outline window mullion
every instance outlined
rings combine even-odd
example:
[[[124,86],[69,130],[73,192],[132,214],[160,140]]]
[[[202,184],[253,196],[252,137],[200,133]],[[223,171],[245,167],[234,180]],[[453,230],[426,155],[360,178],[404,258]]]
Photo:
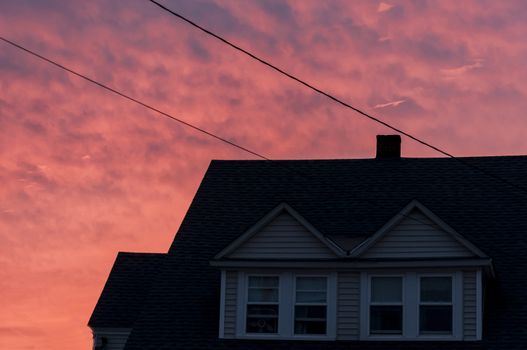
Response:
[[[452,300],[453,324],[452,334],[455,338],[459,339],[463,339],[463,285],[462,287],[463,279],[462,272],[456,272],[453,276],[452,284],[453,292]]]
[[[293,272],[282,272],[280,278],[281,276],[281,288],[279,294],[280,307],[279,316],[279,332],[280,336],[288,337],[292,336],[293,332],[292,323],[293,325],[293,302],[294,304],[293,296],[294,292],[293,283]]]
[[[404,302],[403,329],[403,337],[412,338],[417,337],[419,327],[418,323],[419,305],[418,284],[418,280],[416,272],[408,272],[406,276],[403,286],[404,298]]]

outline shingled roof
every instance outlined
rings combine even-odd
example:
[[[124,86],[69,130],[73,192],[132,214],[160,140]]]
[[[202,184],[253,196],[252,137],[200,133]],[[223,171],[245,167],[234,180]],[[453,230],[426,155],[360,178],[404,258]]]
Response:
[[[101,327],[118,328],[131,328],[144,305],[152,283],[155,277],[163,259],[166,254],[144,253],[131,253],[119,252],[102,293],[98,301],[90,319],[88,325],[93,328]]]
[[[527,344],[527,282],[525,275],[527,264],[527,198],[524,192],[472,169],[453,159],[444,158],[396,159],[260,161],[212,161],[158,274],[126,345],[126,350],[165,349],[351,349],[422,349],[423,342],[373,342],[341,341],[331,342],[218,340],[218,325],[220,286],[220,272],[209,265],[209,260],[281,202],[288,203],[323,234],[338,238],[353,238],[371,235],[410,201],[417,200],[492,258],[496,276],[486,294],[483,342],[426,342],[427,349],[518,349]],[[463,161],[527,188],[527,156],[463,158]]]

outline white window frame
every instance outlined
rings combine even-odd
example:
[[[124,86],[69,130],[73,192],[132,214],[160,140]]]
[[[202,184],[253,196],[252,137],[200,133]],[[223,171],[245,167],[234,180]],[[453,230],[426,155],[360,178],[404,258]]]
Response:
[[[329,300],[330,280],[328,275],[320,275],[298,274],[293,275],[293,288],[292,319],[292,335],[295,337],[307,337],[314,338],[323,337],[327,336],[328,332],[329,308]],[[321,305],[326,307],[326,334],[297,334],[294,332],[295,328],[296,317],[295,313],[297,305],[302,306],[321,306]],[[297,285],[297,278],[301,277],[320,277],[326,279],[326,301],[324,304],[320,303],[319,304],[309,303],[297,303],[296,299]]]
[[[392,273],[378,272],[361,272],[361,305],[365,305],[360,310],[360,340],[426,340],[435,341],[462,340],[463,334],[463,279],[462,272],[396,272]],[[419,334],[420,277],[444,277],[446,276],[452,277],[452,311],[453,315],[452,330],[452,334]],[[370,317],[371,277],[402,277],[403,279],[403,329],[401,335],[383,334],[370,334]]]
[[[280,300],[281,300],[280,296],[281,290],[280,286],[281,284],[281,280],[280,275],[250,273],[252,274],[247,274],[246,279],[246,288],[245,311],[246,312],[244,326],[244,332],[251,335],[255,334],[260,335],[275,335],[279,334],[280,330],[280,317],[281,309]],[[277,329],[277,333],[251,333],[247,332],[247,309],[251,305],[278,305]],[[248,291],[250,287],[248,282],[251,277],[276,277],[278,280],[278,288],[277,286],[278,293],[277,302],[250,302],[248,296],[249,295]]]
[[[370,311],[372,304],[371,297],[372,283],[372,279],[376,277],[397,277],[401,278],[402,282],[402,297],[401,301],[402,311],[402,334],[404,334],[405,328],[405,274],[370,274],[368,277],[368,293],[367,298],[368,302],[367,307],[367,319],[368,335],[370,332]],[[373,334],[369,337],[376,337],[388,339],[397,339],[402,336],[398,334]],[[384,304],[387,305],[395,305],[394,303]],[[373,305],[383,305],[377,303]]]
[[[442,273],[428,274],[418,274],[417,277],[417,319],[418,327],[417,331],[420,338],[425,338],[430,337],[434,338],[441,337],[451,337],[454,335],[455,327],[456,315],[454,306],[456,298],[455,296],[456,292],[455,279],[453,273],[440,274]],[[452,306],[452,334],[421,334],[420,327],[420,309],[421,305],[427,306],[428,305],[445,305]],[[451,303],[424,302],[424,304],[421,300],[421,279],[428,277],[450,277],[452,285],[451,294]]]
[[[303,271],[293,272],[276,272],[268,271],[264,272],[248,271],[239,271],[238,275],[237,302],[236,338],[249,339],[306,340],[336,340],[336,326],[337,272],[327,272],[307,273]],[[248,276],[279,276],[279,308],[278,333],[246,333],[246,316],[248,297]],[[326,321],[326,335],[294,334],[295,305],[296,293],[296,277],[323,277],[327,278]]]

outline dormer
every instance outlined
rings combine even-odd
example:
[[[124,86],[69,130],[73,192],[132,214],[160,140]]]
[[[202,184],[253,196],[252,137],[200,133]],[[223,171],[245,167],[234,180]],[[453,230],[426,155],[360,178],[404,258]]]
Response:
[[[366,238],[352,237],[347,240],[323,234],[289,205],[281,204],[272,210],[215,256],[211,264],[222,268],[220,338],[320,340],[416,340],[481,340],[483,275],[492,273],[489,257],[418,201],[414,200],[404,207],[378,230]]]

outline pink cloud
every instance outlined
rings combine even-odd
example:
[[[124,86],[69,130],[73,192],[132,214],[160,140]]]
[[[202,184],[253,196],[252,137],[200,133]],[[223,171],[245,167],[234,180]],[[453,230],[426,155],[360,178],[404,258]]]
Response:
[[[254,158],[121,99],[0,42],[0,197],[0,261],[4,267],[0,273],[0,349],[53,349],[60,345],[56,334],[66,334],[69,348],[89,348],[91,340],[86,323],[118,251],[166,251],[211,159]],[[522,1],[488,2],[486,7],[475,1],[399,2],[343,1],[325,2],[164,1],[169,6],[270,61],[344,100],[457,155],[526,154],[527,144],[524,133],[527,86],[526,4]],[[26,1],[5,2],[0,5],[0,34],[181,118],[273,158],[338,158],[374,156],[374,135],[389,131],[296,84],[192,28],[145,1],[132,1],[123,6],[118,2]],[[438,156],[435,153],[405,139],[405,156]]]

